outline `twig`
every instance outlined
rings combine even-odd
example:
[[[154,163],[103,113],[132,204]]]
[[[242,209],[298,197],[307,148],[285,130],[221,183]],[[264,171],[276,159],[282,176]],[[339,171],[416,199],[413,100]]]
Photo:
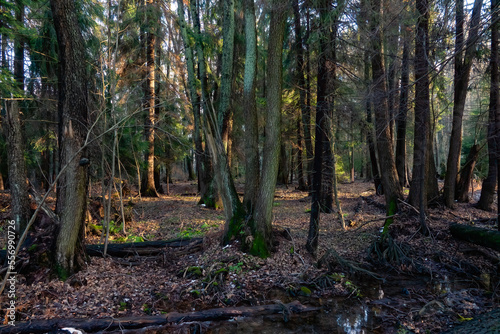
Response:
[[[386,220],[398,216],[398,214],[394,214],[394,215],[377,218],[363,223],[363,224],[356,228],[357,229],[344,231],[341,233],[355,232],[362,228],[363,227],[371,223],[383,220]]]

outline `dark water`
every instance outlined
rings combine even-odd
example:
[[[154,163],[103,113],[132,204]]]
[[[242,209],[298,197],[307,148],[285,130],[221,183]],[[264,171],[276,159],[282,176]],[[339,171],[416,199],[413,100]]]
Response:
[[[302,315],[295,315],[287,322],[284,321],[283,316],[279,315],[260,317],[249,319],[238,319],[221,324],[209,331],[211,333],[259,333],[263,334],[300,333],[304,334],[309,333],[374,333],[374,322],[373,313],[368,306],[358,301],[340,300],[328,300],[323,306],[322,311],[313,315],[306,316]]]
[[[212,324],[207,328],[190,332],[203,333],[258,333],[263,334],[270,333],[344,333],[353,334],[384,333],[380,327],[380,320],[378,316],[383,315],[382,310],[376,306],[378,300],[390,297],[394,298],[400,296],[404,299],[406,291],[413,291],[426,290],[438,294],[448,293],[470,287],[471,281],[450,280],[446,275],[442,277],[436,277],[431,281],[429,277],[400,278],[396,280],[383,283],[377,281],[365,282],[359,285],[362,297],[320,299],[300,296],[292,298],[283,291],[276,289],[269,294],[269,300],[279,300],[283,303],[287,303],[297,298],[302,304],[321,307],[321,311],[300,315],[294,315],[286,321],[282,315],[264,316],[250,319],[246,318],[237,319],[217,324]],[[500,329],[496,329],[493,333],[500,333]],[[489,329],[496,327],[488,324]],[[500,319],[498,319],[498,328],[500,328]],[[368,305],[368,300],[375,301]],[[480,331],[476,333],[489,333]]]

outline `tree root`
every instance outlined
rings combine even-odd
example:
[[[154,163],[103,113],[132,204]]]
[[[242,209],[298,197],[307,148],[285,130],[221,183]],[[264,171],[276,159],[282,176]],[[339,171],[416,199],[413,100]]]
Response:
[[[388,233],[386,236],[382,236],[378,239],[373,242],[369,249],[369,254],[373,257],[375,254],[376,260],[381,261],[386,261],[390,263],[399,264],[403,262],[408,259],[407,254],[407,250],[402,244],[398,244]]]
[[[326,252],[320,259],[318,262],[318,267],[325,265],[329,271],[333,272],[336,265],[340,265],[343,269],[347,269],[351,273],[355,274],[358,273],[367,275],[372,277],[378,280],[385,281],[385,279],[377,274],[366,269],[361,268],[359,263],[353,261],[347,260],[342,257],[332,248],[329,248]]]

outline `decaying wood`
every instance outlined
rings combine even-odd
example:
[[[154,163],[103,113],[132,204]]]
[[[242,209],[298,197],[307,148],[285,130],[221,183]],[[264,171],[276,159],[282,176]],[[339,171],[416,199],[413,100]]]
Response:
[[[480,245],[491,248],[497,251],[500,251],[500,231],[491,230],[460,224],[454,223],[449,227],[452,236],[458,239],[470,242],[474,244]]]
[[[279,314],[283,314],[284,320],[288,319],[294,314],[319,311],[321,308],[306,306],[297,301],[286,304],[276,304],[246,307],[236,307],[218,308],[200,311],[185,313],[172,312],[161,316],[154,316],[115,318],[89,319],[64,319],[34,320],[27,322],[16,322],[16,326],[0,326],[0,332],[5,334],[16,333],[45,333],[68,327],[75,328],[90,333],[101,331],[103,330],[110,331],[117,329],[123,330],[132,329],[138,329],[150,326],[160,326],[167,325],[171,323],[181,323],[195,321],[220,321],[232,319],[236,317],[253,317],[265,315]]]
[[[188,253],[192,253],[203,249],[203,238],[193,238],[191,239],[181,239],[153,241],[131,243],[113,244],[108,244],[107,254],[114,257],[141,256],[154,256],[159,255],[164,252],[165,248],[179,249],[179,251],[174,254],[179,256]],[[103,256],[104,245],[86,245],[86,253],[91,256]],[[6,254],[6,250],[0,250],[0,263],[4,263]]]

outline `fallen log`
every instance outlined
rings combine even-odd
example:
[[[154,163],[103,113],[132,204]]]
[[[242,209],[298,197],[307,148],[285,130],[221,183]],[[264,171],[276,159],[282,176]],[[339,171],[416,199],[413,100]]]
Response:
[[[190,239],[183,238],[179,239],[169,240],[152,241],[131,243],[111,244],[113,243],[108,244],[107,253],[108,255],[116,257],[124,257],[137,255],[144,256],[153,256],[161,254],[165,248],[175,248],[186,247],[195,250],[202,247],[203,242],[203,238],[194,238]],[[103,256],[104,250],[104,245],[86,245],[86,251],[89,256]],[[0,266],[5,262],[6,254],[6,250],[0,250]]]
[[[166,325],[170,323],[179,323],[197,321],[222,321],[232,319],[238,317],[255,317],[264,315],[283,314],[285,322],[294,314],[319,311],[319,307],[304,306],[299,301],[295,301],[288,304],[275,304],[258,306],[218,308],[186,313],[181,313],[173,312],[160,316],[131,317],[117,318],[79,319],[62,319],[34,320],[26,322],[16,322],[14,326],[0,326],[0,333],[8,334],[13,333],[45,333],[68,327],[82,330],[88,333],[98,332],[103,330],[110,331],[117,329],[123,330],[132,329],[138,329],[150,326],[159,326]]]
[[[462,224],[452,223],[449,228],[450,231],[453,237],[479,245],[487,247],[495,250],[500,252],[500,231],[490,230],[471,226]]]
[[[203,241],[203,238],[195,238],[191,239],[179,239],[164,241],[166,240],[117,244],[108,244],[107,253],[108,255],[118,257],[124,257],[136,255],[145,256],[152,256],[160,254],[165,247],[173,248],[186,247],[184,246],[194,247],[202,245]],[[87,245],[86,248],[87,254],[91,256],[102,256],[104,252],[104,245]]]

